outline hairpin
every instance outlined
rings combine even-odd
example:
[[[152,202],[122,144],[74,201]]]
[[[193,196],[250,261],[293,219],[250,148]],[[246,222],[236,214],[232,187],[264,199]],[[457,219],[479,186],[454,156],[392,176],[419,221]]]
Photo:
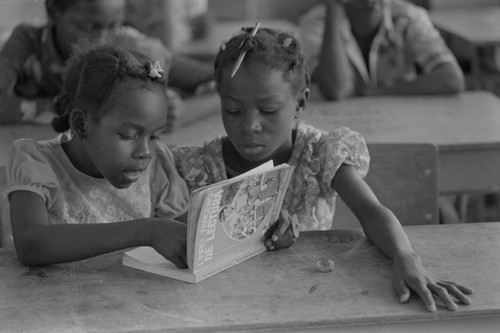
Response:
[[[282,43],[283,47],[285,47],[285,48],[290,46],[292,44],[293,40],[291,37],[288,37],[284,39]]]
[[[164,71],[162,69],[159,61],[156,61],[154,64],[150,65],[148,76],[151,78],[155,79],[157,78],[161,78]]]
[[[231,74],[231,78],[233,78],[240,67],[246,55],[247,51],[248,50],[243,50],[245,51],[241,52],[234,66]],[[253,29],[251,35],[251,37],[255,37],[256,34],[259,28],[261,23],[259,22],[257,22],[257,23]],[[245,41],[242,41],[240,48],[243,46],[243,42]]]

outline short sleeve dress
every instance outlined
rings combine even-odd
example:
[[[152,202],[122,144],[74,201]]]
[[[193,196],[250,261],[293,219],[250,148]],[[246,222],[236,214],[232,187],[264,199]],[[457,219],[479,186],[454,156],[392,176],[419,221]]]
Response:
[[[296,133],[292,155],[288,163],[296,167],[283,203],[283,208],[288,210],[290,214],[296,214],[301,222],[301,230],[320,230],[331,229],[335,209],[336,193],[332,186],[332,182],[338,170],[342,164],[353,165],[363,178],[367,173],[369,165],[369,155],[364,138],[358,133],[345,127],[329,132],[320,130],[301,121],[297,125]],[[225,137],[219,137],[201,147],[179,146],[172,148],[178,170],[181,176],[185,179],[190,191],[200,187],[227,179],[227,175],[223,155],[223,141],[228,139]]]
[[[32,139],[20,139],[15,141],[8,152],[8,162],[6,166],[7,180],[6,192],[7,196],[16,191],[30,191],[39,195],[43,198],[48,212],[49,223],[54,224],[71,223],[75,224],[115,222],[154,216],[174,218],[186,212],[189,199],[188,191],[185,183],[176,171],[172,153],[163,143],[157,143],[156,153],[148,167],[136,182],[124,189],[119,189],[112,186],[106,179],[90,177],[76,169],[66,155],[61,145],[64,140],[68,140],[69,134],[63,134],[50,140],[36,142]]]

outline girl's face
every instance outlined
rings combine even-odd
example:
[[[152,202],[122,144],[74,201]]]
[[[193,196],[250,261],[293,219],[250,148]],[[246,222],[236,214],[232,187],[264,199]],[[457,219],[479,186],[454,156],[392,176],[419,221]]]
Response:
[[[69,7],[66,11],[58,13],[55,20],[56,32],[57,41],[62,53],[67,57],[71,52],[72,46],[82,40],[88,41],[93,44],[99,44],[103,42],[106,36],[109,31],[122,25],[125,15],[125,0],[96,0],[94,1],[77,1],[74,5]]]
[[[84,172],[95,177],[104,177],[114,186],[118,188],[126,188],[138,179],[141,174],[148,166],[155,152],[156,141],[165,125],[168,103],[166,95],[158,90],[151,91],[144,88],[138,89],[129,84],[125,84],[112,93],[116,96],[111,106],[113,109],[99,120],[95,121],[86,116],[87,136],[83,143],[85,151],[88,157]]]
[[[284,156],[289,157],[292,150],[292,131],[295,125],[298,114],[304,110],[308,95],[308,90],[295,95],[288,83],[284,80],[280,71],[274,70],[264,65],[242,65],[233,78],[229,78],[229,72],[225,73],[218,88],[221,101],[223,123],[229,139],[243,160],[248,161],[250,165],[258,164],[274,158],[276,163],[281,163]]]

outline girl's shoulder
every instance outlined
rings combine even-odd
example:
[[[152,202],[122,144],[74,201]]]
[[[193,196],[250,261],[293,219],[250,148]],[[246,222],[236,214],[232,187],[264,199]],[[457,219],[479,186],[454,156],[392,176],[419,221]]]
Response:
[[[335,172],[341,164],[345,164],[354,165],[360,172],[363,176],[368,171],[369,159],[369,154],[364,137],[359,133],[347,127],[341,127],[328,132],[317,128],[311,125],[301,122],[298,126],[292,159],[292,163],[298,165],[308,165],[317,172],[321,170],[325,171],[331,169]]]
[[[314,151],[324,149],[330,150],[333,148],[341,146],[366,146],[364,137],[359,133],[347,127],[342,127],[329,131],[322,130],[304,122],[298,122],[295,146],[300,146],[300,150],[306,149],[307,150]]]
[[[36,141],[32,139],[19,139],[13,142],[7,153],[7,162],[5,167],[7,182],[7,193],[17,190],[28,190],[39,194],[47,200],[54,196],[59,187],[59,180],[57,172],[64,168],[57,169],[56,164],[60,163],[60,147],[61,137],[59,136],[53,139],[45,141]]]

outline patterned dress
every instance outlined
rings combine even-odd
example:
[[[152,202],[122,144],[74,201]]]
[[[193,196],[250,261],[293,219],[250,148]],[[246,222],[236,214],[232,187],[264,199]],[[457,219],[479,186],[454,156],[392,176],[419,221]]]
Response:
[[[345,127],[329,132],[324,131],[299,121],[297,128],[292,155],[288,163],[296,167],[283,203],[283,208],[288,210],[290,214],[296,214],[301,222],[301,230],[323,230],[332,228],[332,224],[335,208],[336,193],[332,186],[332,182],[338,170],[342,164],[353,165],[363,178],[368,171],[369,156],[365,141],[360,134]],[[227,179],[227,174],[223,156],[223,141],[228,139],[225,137],[219,137],[201,147],[179,146],[172,148],[178,170],[181,176],[185,179],[190,191],[200,187]]]
[[[114,222],[154,216],[174,218],[186,212],[189,199],[187,187],[176,171],[171,152],[165,145],[158,143],[155,156],[148,167],[136,182],[126,189],[119,189],[112,186],[106,179],[90,177],[76,169],[68,158],[61,146],[61,142],[68,139],[68,134],[63,134],[53,139],[36,142],[32,139],[19,139],[14,142],[8,153],[8,162],[6,166],[7,180],[6,191],[7,195],[15,191],[29,191],[40,195],[44,200],[48,213],[49,223],[54,224],[72,223],[77,224]]]

